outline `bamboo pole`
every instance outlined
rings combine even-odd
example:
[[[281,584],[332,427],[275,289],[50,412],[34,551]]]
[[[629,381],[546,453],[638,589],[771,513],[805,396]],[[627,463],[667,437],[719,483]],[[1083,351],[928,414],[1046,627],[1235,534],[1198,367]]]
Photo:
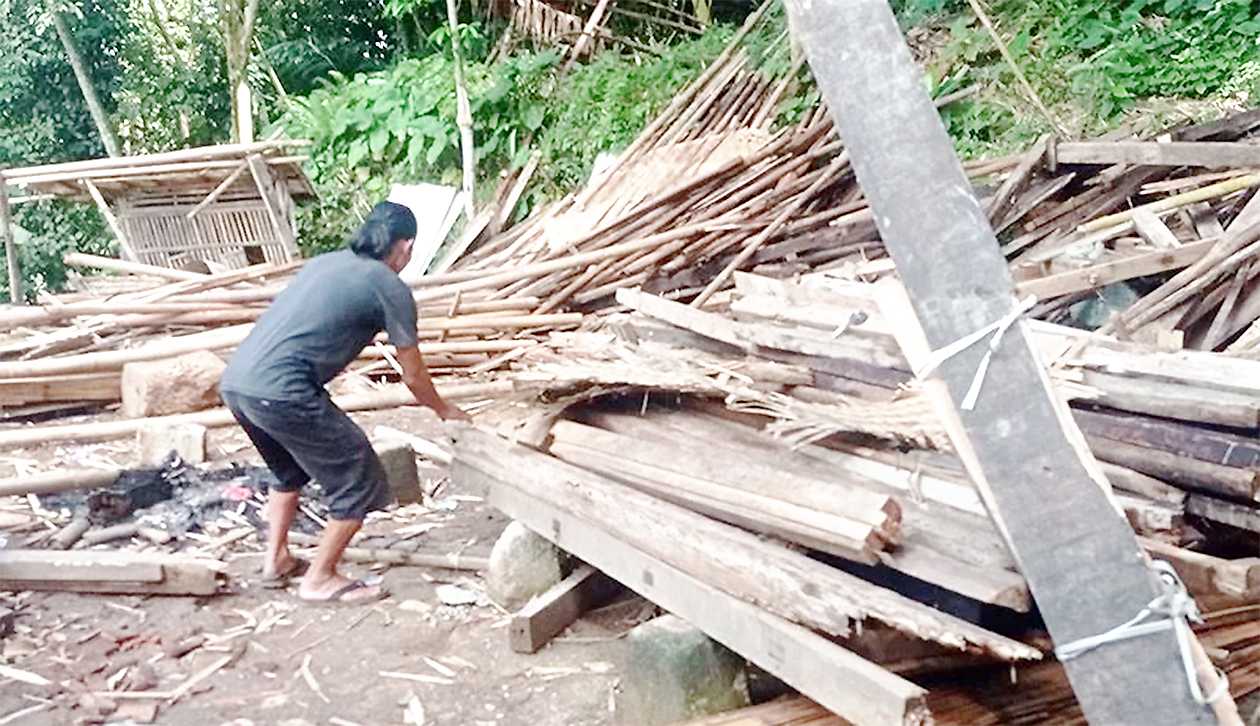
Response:
[[[96,442],[132,436],[142,427],[148,425],[161,425],[170,426],[186,423],[195,423],[209,428],[233,425],[237,422],[226,408],[217,408],[192,413],[158,417],[54,426],[38,426],[0,432],[0,449],[60,442]],[[349,412],[417,405],[413,395],[402,386],[395,386],[387,390],[334,397],[332,402],[343,410]],[[510,395],[515,389],[509,380],[487,383],[453,384],[438,383],[436,387],[440,395],[446,400],[466,400],[490,398]]]
[[[127,274],[158,277],[176,281],[206,280],[207,274],[169,268],[153,265],[76,252],[63,255],[63,262],[68,266],[91,268]]]

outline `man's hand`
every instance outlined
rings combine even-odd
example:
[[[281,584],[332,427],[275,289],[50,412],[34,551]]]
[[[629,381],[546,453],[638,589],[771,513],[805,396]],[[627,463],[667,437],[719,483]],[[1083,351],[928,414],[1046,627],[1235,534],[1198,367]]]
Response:
[[[473,422],[471,416],[458,407],[445,402],[442,403],[444,404],[433,409],[443,421],[469,423]]]
[[[403,370],[403,382],[411,391],[419,404],[427,406],[445,421],[471,422],[471,418],[465,412],[441,398],[437,392],[417,346],[397,348],[396,357]]]

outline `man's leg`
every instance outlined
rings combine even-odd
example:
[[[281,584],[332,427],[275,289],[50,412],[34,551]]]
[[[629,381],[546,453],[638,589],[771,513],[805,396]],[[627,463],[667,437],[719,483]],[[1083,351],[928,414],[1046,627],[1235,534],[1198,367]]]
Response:
[[[283,445],[263,429],[255,419],[265,420],[268,409],[260,409],[259,402],[250,397],[223,391],[223,400],[277,480],[269,491],[266,516],[268,524],[267,555],[262,567],[264,578],[274,578],[278,573],[292,573],[296,561],[289,551],[287,535],[296,514],[301,487],[309,481],[310,477]]]
[[[362,525],[362,520],[344,519],[330,519],[320,540],[314,561],[302,581],[299,591],[299,597],[311,600],[324,600],[354,582],[336,571],[341,557],[352,538]],[[344,601],[373,600],[380,598],[382,592],[380,586],[370,585],[349,591],[339,599]]]
[[[268,532],[267,543],[267,553],[263,568],[265,576],[274,576],[278,573],[289,573],[295,565],[295,560],[288,549],[288,533],[296,514],[300,495],[299,491],[284,491],[272,488],[269,492],[267,507]]]

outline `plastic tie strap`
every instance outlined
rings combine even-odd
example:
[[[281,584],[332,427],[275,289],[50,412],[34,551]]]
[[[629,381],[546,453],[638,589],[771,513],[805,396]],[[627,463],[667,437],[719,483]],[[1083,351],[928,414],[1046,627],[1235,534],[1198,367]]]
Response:
[[[1210,705],[1228,692],[1228,679],[1221,670],[1217,669],[1218,683],[1212,694],[1204,696],[1196,674],[1192,651],[1194,635],[1189,623],[1202,623],[1203,619],[1195,602],[1172,567],[1165,561],[1153,561],[1152,566],[1159,576],[1162,591],[1131,619],[1103,633],[1086,637],[1058,646],[1054,651],[1059,661],[1066,661],[1107,644],[1171,630],[1175,636],[1184,672],[1193,698],[1200,705]]]
[[[931,374],[947,360],[989,336],[988,348],[978,365],[966,395],[961,405],[962,410],[972,411],[975,406],[986,376],[993,355],[999,347],[1007,330],[1037,303],[1035,296],[1028,296],[1019,302],[1017,306],[1000,319],[931,353],[915,373],[915,378],[922,379]]]

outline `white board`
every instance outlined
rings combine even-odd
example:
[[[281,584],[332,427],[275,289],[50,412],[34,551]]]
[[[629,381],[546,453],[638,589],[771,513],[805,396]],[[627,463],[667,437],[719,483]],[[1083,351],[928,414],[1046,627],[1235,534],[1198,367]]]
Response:
[[[409,207],[417,219],[417,233],[411,261],[400,274],[404,281],[414,281],[424,275],[462,211],[462,193],[455,187],[422,183],[410,185],[397,184],[392,187],[388,200]]]

